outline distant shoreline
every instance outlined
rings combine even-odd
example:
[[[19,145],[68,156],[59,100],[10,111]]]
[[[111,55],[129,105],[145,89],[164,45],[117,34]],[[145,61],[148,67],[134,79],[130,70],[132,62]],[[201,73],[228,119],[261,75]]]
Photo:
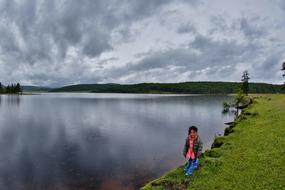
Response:
[[[126,93],[139,94],[137,93],[146,94],[233,94],[238,92],[242,83],[236,82],[185,82],[183,83],[151,83],[129,84],[83,84],[66,86],[59,88],[49,90],[48,92],[79,92],[102,93]],[[282,90],[282,85],[278,85],[262,83],[249,83],[249,93],[284,93],[284,90]]]

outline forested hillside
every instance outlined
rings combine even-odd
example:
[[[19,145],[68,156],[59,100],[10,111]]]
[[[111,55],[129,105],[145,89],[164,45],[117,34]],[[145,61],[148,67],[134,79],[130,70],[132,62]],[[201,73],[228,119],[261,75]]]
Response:
[[[130,84],[84,84],[67,86],[60,88],[51,90],[51,92],[85,92],[108,93],[180,93],[203,94],[217,94],[222,93],[220,94],[236,93],[240,89],[241,83],[225,82],[185,82],[183,83],[152,83]],[[249,83],[249,93],[278,93],[285,92],[281,89],[282,85],[277,85],[262,83]]]

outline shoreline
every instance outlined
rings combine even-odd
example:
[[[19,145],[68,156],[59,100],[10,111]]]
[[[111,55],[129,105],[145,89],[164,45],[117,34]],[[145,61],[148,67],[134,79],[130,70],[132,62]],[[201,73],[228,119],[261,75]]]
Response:
[[[253,97],[254,102],[242,111],[229,126],[225,128],[224,135],[216,138],[213,143],[211,149],[204,152],[200,160],[200,168],[190,177],[185,177],[183,171],[184,165],[175,168],[158,178],[151,181],[141,188],[141,190],[148,190],[153,189],[157,190],[168,189],[242,189],[252,189],[245,187],[254,186],[254,190],[258,184],[259,186],[263,181],[252,184],[248,184],[237,181],[241,178],[240,173],[245,173],[250,176],[254,175],[251,173],[261,166],[252,167],[257,162],[252,162],[252,160],[260,159],[254,154],[259,147],[253,143],[263,143],[263,141],[259,141],[259,138],[264,138],[262,133],[259,132],[260,129],[258,123],[262,122],[266,119],[260,116],[268,113],[264,113],[263,104],[267,104],[273,108],[275,108],[276,102],[283,100],[285,105],[285,95],[267,95],[269,94],[259,95],[255,94],[249,96]],[[251,170],[247,172],[246,168],[241,171],[239,171],[243,164],[239,162],[243,159],[249,160],[244,165],[247,165]],[[245,142],[252,142],[250,148],[246,149],[235,144],[242,144]],[[244,141],[240,134],[247,133],[247,129],[248,130],[255,135],[247,137]],[[285,107],[278,113],[275,114],[285,114]],[[250,157],[244,157],[243,151],[249,153]],[[267,120],[265,122],[271,121],[272,118],[268,116]],[[285,184],[276,184],[285,188]],[[281,128],[283,122],[277,124]],[[267,168],[263,173],[270,172]],[[233,180],[227,176],[232,175]],[[249,128],[249,122],[253,127]],[[261,178],[268,177],[263,175],[262,174]],[[285,171],[280,168],[280,172]],[[216,176],[218,175],[222,176],[219,178]],[[238,166],[234,165],[238,162]],[[235,174],[238,170],[239,174]],[[272,133],[273,136],[277,134]],[[274,115],[275,113],[270,113]]]

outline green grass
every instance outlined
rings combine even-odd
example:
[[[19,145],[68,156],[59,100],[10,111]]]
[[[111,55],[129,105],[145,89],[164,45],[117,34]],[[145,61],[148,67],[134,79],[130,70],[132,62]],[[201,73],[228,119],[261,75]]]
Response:
[[[255,98],[254,104],[245,110],[243,115],[237,119],[237,123],[233,128],[233,132],[226,136],[221,138],[223,145],[219,148],[215,148],[205,153],[201,159],[201,168],[194,173],[192,177],[184,177],[183,166],[177,168],[165,175],[151,182],[141,189],[143,190],[173,189],[206,190],[210,189],[229,190],[251,189],[274,190],[285,189],[285,94],[281,95],[263,95]]]

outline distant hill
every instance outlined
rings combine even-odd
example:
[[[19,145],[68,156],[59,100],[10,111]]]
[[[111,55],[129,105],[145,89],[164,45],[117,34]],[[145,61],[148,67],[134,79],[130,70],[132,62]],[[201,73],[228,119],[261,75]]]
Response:
[[[222,94],[237,93],[242,83],[228,82],[186,82],[182,83],[151,83],[129,84],[82,84],[76,85],[66,86],[59,88],[50,90],[50,92],[83,92],[106,93],[176,93],[180,94],[184,93],[189,94]],[[249,93],[282,93],[282,85],[277,85],[262,83],[249,83]]]
[[[26,92],[47,92],[52,90],[53,88],[48,87],[36,86],[22,86],[23,91]]]

